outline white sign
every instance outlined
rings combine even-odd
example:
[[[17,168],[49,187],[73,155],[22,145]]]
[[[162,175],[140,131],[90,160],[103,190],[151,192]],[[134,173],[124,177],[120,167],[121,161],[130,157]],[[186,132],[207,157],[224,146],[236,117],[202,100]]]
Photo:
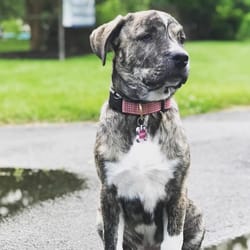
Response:
[[[63,26],[66,27],[89,27],[94,26],[95,22],[95,0],[63,0]]]

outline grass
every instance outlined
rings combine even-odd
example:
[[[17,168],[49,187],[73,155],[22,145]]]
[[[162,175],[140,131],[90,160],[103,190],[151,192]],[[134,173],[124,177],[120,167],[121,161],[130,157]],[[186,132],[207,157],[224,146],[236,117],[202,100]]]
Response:
[[[4,40],[0,39],[0,53],[3,52],[7,52],[24,51],[28,51],[29,49],[29,41],[25,40],[15,40],[17,39]]]
[[[223,108],[227,108],[238,105],[250,105],[250,74],[248,58],[250,57],[249,43],[233,42],[191,42],[193,43],[188,43],[186,47],[191,57],[191,70],[190,77],[187,84],[178,92],[176,96],[183,115],[202,113]]]
[[[104,99],[108,89],[109,75],[107,68],[102,68],[98,60],[93,56],[87,56],[82,58],[69,59],[63,62],[52,60],[0,60],[0,79],[3,79],[0,84],[0,121],[3,123],[18,123],[44,121],[72,121],[97,119],[100,107]]]
[[[101,105],[107,97],[110,84],[111,63],[110,58],[105,67],[101,67],[101,61],[94,55],[68,59],[64,62],[60,62],[56,60],[24,60],[20,59],[12,60],[6,60],[0,59],[0,123],[21,123],[47,121],[51,122],[95,120],[98,118]],[[250,73],[248,60],[250,56],[249,43],[227,42],[190,42],[186,46],[191,58],[191,72],[189,80],[176,94],[176,98],[179,104],[182,115],[187,115],[207,112],[237,105],[250,105]]]

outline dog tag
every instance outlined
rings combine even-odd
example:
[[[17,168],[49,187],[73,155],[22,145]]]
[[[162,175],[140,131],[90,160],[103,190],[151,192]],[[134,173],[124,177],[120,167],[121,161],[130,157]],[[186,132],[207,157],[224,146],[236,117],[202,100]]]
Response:
[[[141,125],[137,127],[136,130],[136,135],[137,133],[136,137],[136,141],[139,143],[147,140],[147,131],[145,126],[143,125]]]

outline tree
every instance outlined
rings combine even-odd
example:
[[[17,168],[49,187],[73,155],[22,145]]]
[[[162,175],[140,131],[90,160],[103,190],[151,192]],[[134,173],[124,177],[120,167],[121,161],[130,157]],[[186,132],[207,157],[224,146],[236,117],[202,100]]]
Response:
[[[173,13],[177,18],[183,25],[189,39],[236,39],[238,31],[242,23],[245,19],[245,15],[250,12],[250,0],[216,0],[218,1],[210,0],[161,0],[155,1],[151,0],[151,8],[164,10]]]
[[[125,15],[129,12],[130,12],[149,9],[151,0],[125,0],[127,1],[119,0],[110,0],[106,1],[102,0],[97,0],[96,3],[96,9],[97,25],[104,23],[109,21],[115,17],[120,14]]]
[[[211,34],[211,36],[215,38],[216,39],[236,39],[240,37],[238,37],[239,29],[240,31],[242,25],[245,20],[246,14],[247,16],[250,12],[250,1],[248,0],[234,0],[236,1],[228,0],[220,0],[217,5],[216,8],[216,14],[214,15],[213,22],[213,30]]]
[[[24,0],[17,0],[19,1],[13,0],[1,0],[0,3],[0,21],[7,19],[21,17],[21,18],[24,17],[25,11],[24,4]]]
[[[54,1],[46,0],[25,0],[26,20],[29,24],[31,29],[31,50],[41,51],[42,50],[46,50],[48,46],[46,43],[48,39],[48,35],[50,31],[54,24],[55,22],[57,25],[58,11],[59,2],[58,0]]]
[[[31,28],[31,49],[37,51],[46,51],[50,52],[54,54],[58,52],[58,24],[59,12],[61,9],[62,0],[25,0],[26,4],[26,19],[29,24]],[[65,28],[65,36],[66,52],[71,55],[86,52],[90,52],[89,39],[88,39],[91,29],[83,28]]]
[[[42,25],[41,19],[44,9],[45,6],[47,2],[51,2],[48,0],[17,0],[19,1],[13,0],[1,0],[0,3],[0,19],[2,20],[11,19],[15,19],[19,18],[23,19],[30,25],[31,31],[31,42],[30,42],[32,51],[33,50],[40,50],[42,46],[43,28],[42,29],[43,23]],[[55,1],[50,1],[53,2]]]
[[[250,0],[164,0],[96,0],[96,10],[97,26],[112,19],[119,14],[125,15],[128,12],[149,9],[155,9],[167,11],[174,15],[183,25],[186,33],[189,39],[234,39],[239,38],[243,39],[244,34],[249,34],[248,28],[249,18],[245,16],[250,13]],[[0,0],[0,20],[11,18],[22,18],[31,26],[31,49],[38,51],[46,51],[50,50],[56,51],[58,44],[57,40],[58,28],[58,16],[62,0]],[[89,51],[88,38],[91,29],[76,29],[66,28],[66,45],[67,51],[75,53],[80,50]]]
[[[248,14],[244,16],[244,18],[243,22],[242,22],[237,34],[237,38],[240,40],[250,40],[250,28],[249,30],[250,24],[250,11]]]

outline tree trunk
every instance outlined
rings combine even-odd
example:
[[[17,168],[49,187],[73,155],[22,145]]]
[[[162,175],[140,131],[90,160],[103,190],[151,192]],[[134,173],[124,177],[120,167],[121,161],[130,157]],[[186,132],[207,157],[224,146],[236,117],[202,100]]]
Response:
[[[61,4],[61,0],[26,0],[26,10],[27,22],[29,23],[31,30],[31,40],[30,42],[31,50],[36,51],[40,51],[45,52],[52,55],[57,55],[58,47],[58,18],[59,4]],[[91,50],[89,44],[89,36],[92,29],[90,28],[65,28],[65,43],[66,55],[68,56],[86,53],[89,53]]]
[[[44,5],[46,1],[42,0],[26,0],[26,17],[31,29],[31,38],[30,42],[31,50],[36,51],[41,51],[43,48],[43,31],[42,24],[41,15],[43,11]]]

